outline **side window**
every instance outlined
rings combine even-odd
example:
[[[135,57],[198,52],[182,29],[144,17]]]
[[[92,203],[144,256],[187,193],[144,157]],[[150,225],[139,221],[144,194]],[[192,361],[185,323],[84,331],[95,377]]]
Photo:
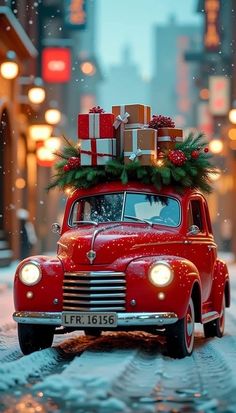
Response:
[[[210,233],[211,234],[213,233],[211,223],[209,212],[209,211],[206,205],[204,203],[204,208],[206,219],[207,226],[209,234]]]
[[[192,200],[190,204],[190,214],[189,216],[190,226],[193,225],[197,225],[200,230],[200,232],[204,232],[203,220],[201,204],[201,201],[197,200]]]

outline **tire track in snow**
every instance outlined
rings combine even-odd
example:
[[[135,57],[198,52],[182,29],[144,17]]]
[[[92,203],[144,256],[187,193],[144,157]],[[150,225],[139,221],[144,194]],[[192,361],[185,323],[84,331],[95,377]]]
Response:
[[[43,393],[46,398],[45,403],[48,397],[52,398],[58,402],[61,408],[60,412],[71,412],[83,409],[87,412],[121,411],[130,412],[125,402],[110,395],[110,386],[114,379],[124,371],[137,352],[136,350],[112,350],[103,352],[91,351],[85,351],[80,357],[76,356],[65,369],[59,375],[55,374],[47,377],[41,382],[37,383],[34,387],[34,391]]]
[[[177,413],[179,408],[186,406],[186,403],[191,405],[193,411],[194,397],[198,398],[202,396],[205,402],[205,396],[203,392],[202,383],[198,375],[195,374],[196,368],[194,359],[191,357],[180,360],[175,360],[164,356],[159,350],[151,353],[140,350],[137,355],[128,366],[126,370],[118,377],[116,381],[112,383],[111,394],[116,397],[126,400],[127,405],[131,407],[132,411],[139,412],[150,411],[156,411],[156,405],[162,403],[161,411],[170,411],[173,407]]]
[[[9,325],[6,325],[0,328],[0,363],[13,361],[18,359],[23,356],[22,355],[21,351],[20,351],[17,337],[15,324],[13,328],[9,328]]]
[[[0,391],[5,391],[16,385],[21,385],[22,386],[28,383],[29,379],[33,377],[40,377],[46,374],[51,373],[62,359],[61,352],[54,348],[50,348],[36,352],[13,361],[1,363],[0,368]]]
[[[159,374],[160,378],[163,373],[163,361],[160,353],[154,352],[150,353],[143,350],[139,350],[127,366],[122,372],[112,383],[110,393],[115,396],[124,399],[137,398],[150,395],[157,381]]]
[[[119,378],[112,385],[111,390],[111,394],[116,397],[126,400],[126,403],[141,412],[144,409],[141,407],[142,403],[149,404],[149,411],[151,411],[151,405],[157,403],[162,403],[162,409],[174,408],[176,412],[185,411],[187,405],[191,412],[209,408],[219,409],[218,411],[225,412],[225,407],[231,396],[232,401],[230,403],[235,407],[235,383],[233,376],[236,366],[236,339],[231,337],[225,337],[225,339],[206,340],[200,336],[196,338],[196,347],[192,357],[188,357],[180,360],[175,360],[159,354],[146,354],[141,351],[139,357],[135,357],[127,368]],[[152,411],[156,411],[154,405]]]
[[[70,355],[81,354],[68,363],[63,370],[60,363],[65,358],[60,353],[60,349],[48,349],[37,352],[13,362],[3,363],[0,368],[0,377],[9,376],[7,381],[4,377],[5,387],[0,389],[4,390],[19,385],[23,387],[30,382],[31,376],[38,383],[34,385],[35,399],[40,393],[41,403],[46,406],[50,397],[59,402],[62,409],[57,412],[73,412],[80,408],[86,411],[102,412],[107,411],[114,412],[118,411],[129,412],[155,412],[158,404],[163,411],[170,411],[181,412],[188,407],[190,412],[196,412],[205,406],[213,406],[219,412],[226,412],[220,408],[226,401],[235,408],[235,401],[232,395],[235,390],[233,371],[236,370],[236,337],[226,336],[221,339],[204,339],[202,332],[196,334],[196,344],[193,356],[180,360],[176,360],[166,357],[162,353],[162,338],[140,333],[108,333],[97,339],[80,336],[65,340],[60,347]],[[7,340],[6,336],[1,343],[2,347],[6,349]],[[58,370],[61,374],[53,374]]]
[[[65,351],[75,354],[78,352],[82,352],[81,356],[75,358],[64,370],[60,375],[49,376],[34,386],[35,390],[43,393],[47,397],[52,397],[62,405],[62,411],[76,411],[76,409],[81,409],[86,408],[86,412],[91,411],[101,412],[108,411],[114,412],[119,411],[129,412],[130,410],[126,402],[126,397],[121,398],[117,391],[115,392],[113,388],[117,389],[117,385],[126,375],[127,371],[132,372],[132,365],[141,366],[140,374],[147,362],[150,364],[154,361],[154,355],[150,354],[151,351],[159,346],[157,338],[148,334],[139,332],[132,333],[106,333],[99,338],[95,339],[83,336],[62,343],[61,348]],[[145,385],[146,391],[150,388],[150,379]],[[144,356],[141,349],[146,350]]]
[[[141,333],[140,336],[126,333],[126,338],[124,334],[108,335],[90,342],[90,351],[85,348],[87,337],[76,345],[76,339],[64,344],[70,352],[83,348],[84,352],[70,363],[60,375],[49,376],[34,386],[35,391],[42,392],[45,397],[51,397],[59,402],[61,407],[68,412],[86,407],[87,411],[103,412],[105,408],[109,411],[137,411],[141,412],[148,411],[155,411],[155,403],[164,402],[167,407],[177,406],[180,408],[190,403],[192,407],[194,397],[198,398],[197,402],[205,402],[206,398],[203,390],[203,382],[199,374],[196,374],[197,366],[193,357],[182,360],[175,360],[161,355],[161,344],[156,336],[147,335]],[[118,350],[112,339],[118,344]],[[123,337],[123,351],[121,347],[122,339]],[[202,342],[202,336],[197,341]],[[136,340],[132,343],[132,337]],[[133,347],[136,341],[136,348]],[[193,407],[191,411],[196,411]],[[105,350],[110,347],[109,351]]]

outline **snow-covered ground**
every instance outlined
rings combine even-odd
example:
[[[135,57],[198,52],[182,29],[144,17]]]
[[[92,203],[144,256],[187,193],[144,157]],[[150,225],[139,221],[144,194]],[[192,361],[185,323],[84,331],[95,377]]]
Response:
[[[215,412],[236,413],[236,265],[231,262],[231,256],[225,256],[229,264],[232,286],[232,306],[227,312],[225,336],[221,339],[204,339],[201,326],[197,325],[195,348],[193,356],[180,360],[174,360],[165,356],[164,339],[140,332],[124,333],[107,333],[98,338],[87,337],[78,332],[55,336],[53,347],[27,356],[23,356],[18,345],[16,326],[10,317],[13,311],[12,288],[14,272],[17,263],[13,263],[9,268],[0,270],[0,412],[9,413],[50,413],[95,412],[99,413],[134,412],[142,413],[155,412],[201,412],[210,413]]]

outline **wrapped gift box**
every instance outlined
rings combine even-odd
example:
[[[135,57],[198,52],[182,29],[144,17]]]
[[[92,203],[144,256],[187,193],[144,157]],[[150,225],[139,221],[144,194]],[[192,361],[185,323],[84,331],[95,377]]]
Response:
[[[113,126],[114,120],[114,114],[110,113],[91,113],[87,114],[78,114],[78,135],[79,139],[98,138],[111,138],[115,137],[115,130]]]
[[[126,105],[120,105],[112,106],[112,113],[114,114],[115,118],[114,126],[116,131],[117,145],[117,153],[122,154],[124,149],[124,130],[131,129],[137,129],[147,127],[151,117],[151,107],[141,104],[128,104]]]
[[[157,143],[158,149],[169,149],[171,150],[175,148],[175,144],[178,142],[183,142],[183,131],[182,129],[174,128],[159,128],[157,131]]]
[[[140,129],[124,130],[124,160],[125,164],[131,163],[138,159],[141,165],[151,165],[155,163],[157,156],[157,130],[149,128],[147,129]]]
[[[85,166],[90,165],[94,166],[99,165],[103,165],[114,158],[116,155],[116,139],[97,139],[81,139],[80,142],[81,166]]]

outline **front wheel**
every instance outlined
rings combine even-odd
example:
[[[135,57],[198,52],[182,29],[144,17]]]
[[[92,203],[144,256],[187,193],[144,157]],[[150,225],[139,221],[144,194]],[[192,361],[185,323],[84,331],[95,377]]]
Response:
[[[51,347],[53,341],[54,333],[54,327],[50,326],[29,324],[24,324],[18,323],[18,337],[21,350],[24,355],[26,355],[39,350]]]
[[[217,337],[221,338],[222,337],[224,333],[225,321],[225,298],[223,298],[222,305],[221,313],[219,317],[220,318],[218,318],[203,325],[204,334],[206,338],[213,337]]]
[[[191,297],[188,306],[187,311],[183,319],[179,320],[174,324],[168,327],[167,332],[166,341],[167,339],[167,348],[169,356],[175,358],[182,358],[186,356],[190,356],[192,354],[194,343],[194,331],[195,315],[193,302]]]

